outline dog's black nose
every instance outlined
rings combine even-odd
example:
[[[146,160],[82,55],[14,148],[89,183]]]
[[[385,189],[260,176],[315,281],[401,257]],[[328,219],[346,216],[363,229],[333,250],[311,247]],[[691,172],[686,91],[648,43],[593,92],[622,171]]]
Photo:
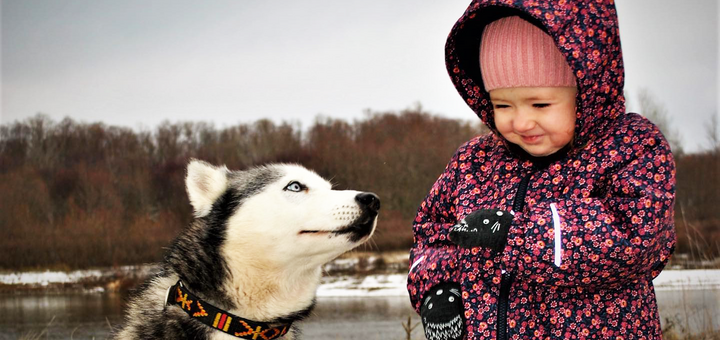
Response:
[[[377,212],[380,208],[380,201],[379,197],[375,194],[370,192],[366,192],[356,195],[355,200],[362,206],[360,207],[365,207],[374,212]]]

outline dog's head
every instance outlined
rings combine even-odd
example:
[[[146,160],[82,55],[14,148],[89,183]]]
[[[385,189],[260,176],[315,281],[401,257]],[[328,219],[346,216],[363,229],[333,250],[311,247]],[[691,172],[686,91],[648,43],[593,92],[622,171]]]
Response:
[[[217,167],[201,161],[193,160],[188,167],[186,182],[187,191],[197,219],[215,226],[214,232],[224,233],[222,248],[229,261],[236,259],[271,261],[271,265],[288,266],[319,266],[369,239],[375,228],[380,202],[376,194],[347,190],[333,190],[330,183],[315,173],[299,165],[273,164],[242,171],[230,171],[225,167]]]

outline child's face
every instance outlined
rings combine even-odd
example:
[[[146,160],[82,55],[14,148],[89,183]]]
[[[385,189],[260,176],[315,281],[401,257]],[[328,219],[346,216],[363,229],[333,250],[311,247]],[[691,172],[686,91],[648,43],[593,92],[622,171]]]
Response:
[[[537,157],[550,155],[561,149],[574,138],[577,87],[517,87],[491,90],[490,96],[494,109],[494,119],[497,129],[505,139],[521,147],[530,154]]]

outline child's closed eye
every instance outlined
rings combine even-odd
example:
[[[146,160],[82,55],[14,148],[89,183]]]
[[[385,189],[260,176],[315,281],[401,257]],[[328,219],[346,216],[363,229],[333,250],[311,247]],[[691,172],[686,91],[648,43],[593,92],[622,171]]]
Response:
[[[548,103],[537,103],[533,104],[533,107],[536,108],[545,108],[550,106],[550,104]]]
[[[494,104],[493,107],[495,110],[508,108],[511,106],[504,104]]]

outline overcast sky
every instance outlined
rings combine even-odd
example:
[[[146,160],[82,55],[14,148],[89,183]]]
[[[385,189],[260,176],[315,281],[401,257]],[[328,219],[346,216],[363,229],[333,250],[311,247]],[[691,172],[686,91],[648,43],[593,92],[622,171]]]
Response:
[[[359,120],[367,108],[376,111],[397,111],[420,103],[427,111],[452,118],[477,119],[453,88],[444,66],[444,42],[453,24],[465,10],[469,0],[260,1],[256,0],[2,0],[2,98],[0,124],[20,120],[41,112],[58,121],[67,116],[82,122],[96,122],[140,128],[153,128],[162,121],[209,121],[220,127],[267,118],[279,121],[295,121],[308,128],[318,115]],[[644,87],[665,107],[680,133],[686,151],[697,151],[706,145],[705,125],[718,110],[719,0],[617,0],[631,110],[638,109],[635,95]]]

